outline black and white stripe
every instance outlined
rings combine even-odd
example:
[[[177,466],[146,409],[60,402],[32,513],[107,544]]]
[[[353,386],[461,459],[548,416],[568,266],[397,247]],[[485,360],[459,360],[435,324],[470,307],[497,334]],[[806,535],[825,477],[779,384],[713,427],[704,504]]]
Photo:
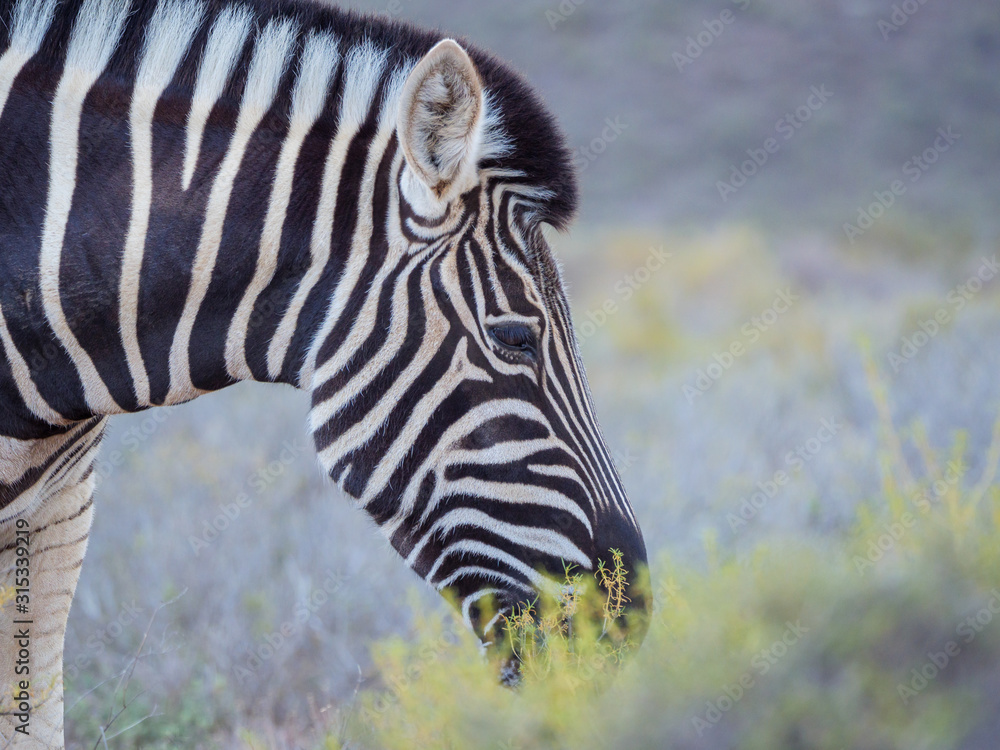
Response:
[[[469,624],[487,639],[493,624],[479,615],[483,597],[491,593],[505,607],[532,595],[566,561],[588,569],[612,547],[623,550],[630,568],[645,562],[642,537],[597,425],[557,267],[539,229],[544,222],[562,228],[573,211],[576,189],[566,150],[551,119],[525,84],[496,59],[404,25],[300,3],[259,0],[0,0],[0,338],[0,512],[6,519],[29,511],[75,475],[72,454],[92,458],[105,416],[184,401],[241,380],[286,382],[312,393],[310,424],[323,468],[375,519],[410,566],[433,585],[457,593]]]

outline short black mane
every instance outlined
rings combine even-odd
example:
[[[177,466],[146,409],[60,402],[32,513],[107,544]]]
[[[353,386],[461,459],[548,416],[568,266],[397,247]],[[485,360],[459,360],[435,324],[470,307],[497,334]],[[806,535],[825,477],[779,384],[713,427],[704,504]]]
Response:
[[[515,169],[524,173],[527,184],[544,190],[549,196],[540,205],[537,218],[562,230],[575,212],[577,201],[577,184],[565,138],[552,116],[525,80],[498,58],[461,37],[460,42],[472,57],[496,108],[502,128],[512,147],[508,153],[485,166]],[[171,86],[175,92],[190,95],[196,79],[198,61],[213,20],[223,9],[234,6],[246,7],[253,13],[257,28],[261,28],[273,17],[295,18],[302,30],[324,31],[349,42],[366,39],[388,52],[388,66],[390,70],[407,59],[418,59],[446,35],[442,31],[425,29],[384,16],[347,11],[305,0],[207,0],[205,18]],[[131,15],[107,72],[130,80],[134,74],[143,41],[143,30],[158,4],[152,0],[133,0]],[[39,55],[56,61],[63,57],[77,12],[85,0],[63,0],[57,7],[55,19]],[[224,95],[235,103],[238,99],[245,76],[234,75]],[[5,21],[10,18],[16,0],[0,0],[0,16]],[[247,45],[239,68],[245,73],[249,64],[252,45]],[[6,38],[10,30],[0,27],[0,33]],[[299,54],[305,34],[300,33]],[[287,89],[280,96],[291,97]]]

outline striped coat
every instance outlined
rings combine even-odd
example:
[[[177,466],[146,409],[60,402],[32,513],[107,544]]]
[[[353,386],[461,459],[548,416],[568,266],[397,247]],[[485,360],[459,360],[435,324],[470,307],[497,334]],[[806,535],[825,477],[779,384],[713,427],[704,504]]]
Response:
[[[501,614],[528,599],[568,562],[589,570],[614,547],[632,570],[646,561],[641,535],[597,424],[558,270],[540,227],[565,227],[575,207],[575,182],[561,134],[529,88],[503,64],[479,50],[400,24],[295,2],[189,0],[0,0],[0,376],[0,570],[12,591],[24,567],[30,578],[32,741],[61,743],[61,642],[92,516],[93,464],[107,417],[185,401],[243,380],[288,383],[310,394],[310,427],[322,467],[376,522],[409,566],[436,588],[454,593],[468,624],[487,642],[495,640]],[[0,645],[2,684],[17,686],[16,660]],[[0,717],[0,735],[25,737],[17,712]],[[0,625],[0,643],[8,644],[16,612],[6,607]],[[18,524],[31,531],[27,549],[17,537]]]

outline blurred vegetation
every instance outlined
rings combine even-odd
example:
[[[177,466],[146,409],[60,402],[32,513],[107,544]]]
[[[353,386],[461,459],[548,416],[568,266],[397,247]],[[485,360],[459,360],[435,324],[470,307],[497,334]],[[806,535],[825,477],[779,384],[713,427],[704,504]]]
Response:
[[[1000,421],[984,472],[967,489],[944,467],[964,463],[960,441],[949,454],[937,456],[917,431],[904,434],[892,426],[884,384],[873,381],[874,398],[884,421],[879,456],[883,491],[863,504],[849,533],[822,538],[775,538],[738,557],[708,540],[708,564],[702,569],[661,554],[654,567],[656,614],[646,643],[607,686],[607,653],[548,639],[542,653],[528,652],[525,682],[513,692],[499,688],[471,645],[437,650],[445,624],[437,617],[419,622],[416,641],[394,639],[378,649],[376,660],[389,687],[385,694],[369,696],[358,710],[351,746],[379,748],[744,748],[754,750],[805,748],[933,748],[994,747],[998,712],[996,665],[1000,660],[1000,489],[993,484],[1000,455]],[[913,468],[900,452],[907,435],[922,450],[923,466]]]
[[[573,665],[565,650],[544,657],[516,691],[502,690],[469,634],[458,630],[445,604],[407,570],[366,521],[320,477],[304,432],[306,402],[295,391],[241,386],[176,410],[119,419],[106,443],[95,532],[67,636],[67,729],[71,747],[93,747],[103,728],[111,747],[327,748],[442,747],[989,748],[992,735],[1000,627],[985,627],[967,644],[960,623],[991,605],[992,588],[1000,585],[996,418],[1000,408],[1000,294],[991,282],[902,368],[894,372],[889,358],[980,264],[974,251],[907,260],[893,253],[860,255],[855,247],[810,237],[786,246],[753,229],[732,227],[704,234],[605,229],[557,242],[566,262],[579,327],[610,298],[620,306],[582,342],[596,403],[650,548],[656,617],[647,641],[610,682],[590,679],[615,659]],[[683,389],[735,340],[748,348],[701,396],[689,401]],[[940,675],[905,703],[898,690],[953,640],[960,649]],[[801,297],[750,345],[742,329],[786,288]],[[200,550],[191,546],[243,491],[252,501]],[[655,246],[667,260],[625,299],[616,284],[646,265]],[[841,427],[799,467],[785,455],[814,439],[823,419]],[[772,666],[755,659],[801,620],[802,634]],[[790,480],[745,518],[747,500],[783,470]],[[311,602],[304,623],[294,617],[303,602]],[[126,455],[119,467],[109,462],[116,449]],[[152,617],[158,603],[177,598]]]
[[[907,161],[931,145],[938,128],[952,126],[963,138],[911,187],[894,211],[913,221],[959,224],[979,237],[1000,232],[994,199],[1000,192],[1000,132],[995,123],[1000,105],[1000,6],[993,0],[919,3],[896,30],[885,29],[901,0],[715,0],[694,3],[677,0],[526,0],[502,8],[439,0],[348,0],[337,4],[373,12],[397,11],[397,16],[466,36],[501,55],[527,74],[557,114],[573,149],[584,148],[600,135],[606,118],[618,118],[629,128],[584,170],[582,216],[593,222],[620,223],[623,212],[632,221],[695,228],[731,221],[748,221],[781,233],[820,229],[834,234],[897,176]],[[805,103],[812,87],[826,85],[831,98],[782,147],[736,195],[722,201],[715,185],[776,130],[776,122]],[[675,55],[687,55],[688,46],[727,10],[733,18],[691,62],[678,67]]]
[[[575,150],[588,145],[617,116],[628,128],[582,171],[582,219],[570,234],[550,237],[563,265],[595,403],[650,551],[657,616],[646,642],[620,669],[580,647],[550,637],[518,690],[505,690],[437,595],[413,576],[366,520],[320,476],[306,434],[307,399],[290,390],[242,385],[186,406],[115,419],[102,451],[95,528],[66,634],[68,747],[135,748],[591,748],[950,748],[994,750],[1000,733],[1000,624],[966,625],[991,605],[1000,580],[996,420],[1000,407],[1000,288],[992,278],[957,311],[948,298],[998,252],[1000,6],[992,0],[926,4],[886,40],[878,28],[898,0],[753,0],[692,65],[678,69],[672,56],[735,2],[583,1],[553,27],[546,15],[561,3],[536,0],[501,7],[430,0],[356,0],[343,4],[461,33],[512,61],[550,102]],[[835,94],[736,195],[723,202],[715,184],[775,130],[775,122],[823,83]],[[842,229],[948,124],[963,138],[853,243]],[[942,309],[949,318],[902,366],[890,359]],[[920,678],[943,653],[949,661],[919,690]],[[785,313],[771,315],[779,291],[795,298]],[[824,424],[837,425],[831,440],[817,439]],[[729,361],[706,385],[699,377]]]

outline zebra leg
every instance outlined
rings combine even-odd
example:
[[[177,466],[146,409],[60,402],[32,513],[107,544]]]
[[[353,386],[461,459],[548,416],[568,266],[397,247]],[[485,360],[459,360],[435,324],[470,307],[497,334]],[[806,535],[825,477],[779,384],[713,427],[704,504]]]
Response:
[[[2,709],[0,713],[0,747],[64,748],[62,663],[64,638],[70,607],[79,577],[93,516],[92,498],[96,478],[91,474],[82,481],[61,489],[46,498],[34,512],[0,525],[0,581],[3,604],[0,613],[0,683],[3,687]],[[28,599],[18,598],[27,577]],[[26,577],[24,564],[25,532],[28,552]],[[26,702],[30,712],[23,712]]]

